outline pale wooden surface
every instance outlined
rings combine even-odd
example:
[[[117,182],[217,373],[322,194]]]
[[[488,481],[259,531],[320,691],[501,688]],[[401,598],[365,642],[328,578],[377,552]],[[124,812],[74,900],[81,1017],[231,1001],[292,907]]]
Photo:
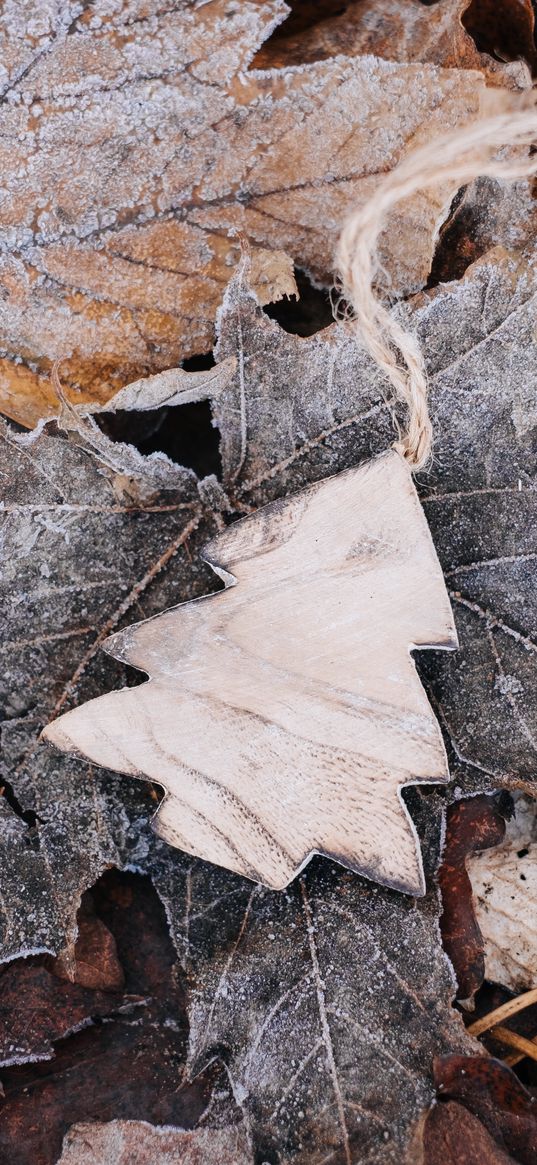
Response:
[[[397,452],[392,452],[312,486],[229,527],[206,548],[207,559],[228,585],[224,591],[170,610],[109,638],[106,650],[148,673],[151,682],[103,696],[62,716],[46,728],[44,736],[60,748],[81,753],[100,765],[162,784],[168,793],[154,820],[157,833],[173,845],[276,889],[284,887],[315,852],[325,853],[364,875],[415,895],[425,890],[416,832],[399,794],[404,784],[448,779],[447,761],[440,731],[408,651],[414,646],[457,647],[456,630],[441,570],[408,467]]]

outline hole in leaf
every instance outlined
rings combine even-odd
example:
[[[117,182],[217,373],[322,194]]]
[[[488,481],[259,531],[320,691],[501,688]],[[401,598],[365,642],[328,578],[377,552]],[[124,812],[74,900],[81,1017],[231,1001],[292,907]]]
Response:
[[[500,61],[525,60],[531,66],[535,61],[535,48],[531,14],[524,4],[513,4],[511,0],[473,0],[461,18],[462,24],[474,41],[478,51],[486,53]]]
[[[432,263],[431,270],[426,286],[430,290],[441,283],[462,278],[469,265],[477,260],[488,248],[490,244],[481,238],[481,209],[479,203],[465,203],[464,198],[467,187],[463,187],[455,195],[448,214],[440,232]]]
[[[334,319],[329,292],[325,289],[316,288],[305,272],[295,268],[295,277],[300,298],[285,298],[277,302],[266,305],[263,310],[270,318],[276,320],[286,332],[305,337],[312,335],[330,325]]]
[[[337,53],[353,52],[353,45],[348,43],[352,36],[352,20],[360,20],[360,0],[339,3],[335,0],[286,0],[290,13],[274,30],[255,55],[250,66],[251,69],[282,68],[291,64],[296,65],[329,58]],[[425,7],[435,7],[441,0],[418,0]],[[326,41],[322,27],[325,23],[328,27]],[[368,27],[368,12],[366,11],[364,25]],[[338,22],[338,18],[345,17],[349,12],[349,22],[344,19]],[[382,15],[378,22],[382,28]]]
[[[219,448],[219,432],[213,425],[211,407],[208,400],[176,406],[165,406],[152,410],[134,410],[98,414],[95,418],[102,430],[110,440],[134,445],[144,456],[159,451],[168,456],[173,462],[191,469],[201,478],[211,474],[221,477],[222,469]],[[183,367],[190,371],[202,371],[215,366],[212,352],[183,361]]]
[[[291,10],[286,19],[276,27],[271,35],[264,44],[259,55],[263,60],[263,67],[267,67],[266,62],[271,49],[267,52],[267,47],[274,44],[277,55],[277,45],[279,41],[300,36],[312,28],[328,19],[344,15],[349,7],[348,3],[337,3],[333,0],[286,0],[288,6]],[[253,59],[251,68],[261,67]]]

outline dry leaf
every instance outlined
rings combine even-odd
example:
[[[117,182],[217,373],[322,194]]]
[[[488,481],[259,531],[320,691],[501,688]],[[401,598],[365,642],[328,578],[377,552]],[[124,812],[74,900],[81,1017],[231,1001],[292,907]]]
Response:
[[[515,1159],[498,1146],[479,1119],[462,1106],[453,1101],[436,1105],[427,1118],[425,1134],[425,1154],[424,1165],[484,1165],[516,1165]]]
[[[482,69],[491,83],[528,87],[532,84],[528,66],[534,65],[536,56],[533,38],[535,20],[531,0],[439,0],[432,4],[416,0],[351,0],[334,14],[326,10],[307,27],[295,27],[300,22],[291,18],[278,27],[269,40],[257,53],[254,63],[259,68],[282,67],[320,60],[339,54],[354,56],[369,54],[396,61],[426,62],[450,68]],[[485,53],[476,47],[485,39],[487,44]]]
[[[497,799],[481,795],[457,802],[449,807],[447,814],[446,835],[438,877],[443,907],[440,923],[444,948],[452,963],[457,978],[459,999],[469,1000],[483,983],[485,964],[483,939],[475,913],[467,861],[476,852],[496,846],[502,841],[505,831],[505,821],[499,810]]]
[[[298,291],[294,273],[294,267],[291,258],[283,251],[271,251],[256,247],[251,251],[250,274],[250,284],[256,296],[258,302],[261,306],[271,303],[275,303],[286,297],[298,297]]]
[[[417,902],[369,884],[317,859],[287,891],[277,894],[254,887],[233,898],[229,883],[226,911],[220,911],[214,895],[223,890],[210,881],[208,868],[194,867],[192,874],[192,908],[185,925],[178,920],[177,941],[182,942],[192,984],[190,1004],[190,1070],[197,1073],[223,1045],[234,1092],[255,1131],[260,1160],[280,1159],[298,1165],[319,1165],[331,1152],[336,1162],[366,1165],[398,1165],[415,1146],[420,1116],[434,1098],[428,1068],[432,1048],[461,1040],[466,1051],[471,1049],[447,1005],[453,989],[448,968],[433,936],[437,907],[435,894]]]
[[[216,1129],[198,1129],[191,1131],[151,1125],[142,1121],[124,1121],[105,1123],[82,1123],[73,1125],[65,1137],[62,1154],[56,1165],[179,1165],[240,1165],[252,1165],[252,1158],[245,1133],[241,1125]]]
[[[227,386],[236,369],[236,359],[232,357],[205,371],[186,371],[181,368],[171,368],[157,374],[131,383],[119,391],[104,403],[92,402],[71,406],[64,400],[59,420],[61,427],[67,432],[70,428],[83,433],[88,431],[78,424],[78,420],[103,412],[112,413],[122,410],[145,411],[203,401],[209,396],[213,399]],[[143,458],[138,462],[143,471],[140,476],[146,476],[150,458]],[[95,452],[101,454],[105,446],[104,442]]]
[[[451,214],[442,227],[434,260],[432,277],[435,284],[462,277],[466,269],[490,249],[499,245],[524,255],[530,265],[534,264],[535,240],[537,232],[537,202],[534,196],[532,180],[509,184],[486,178],[481,178],[467,186],[456,200]]]
[[[118,957],[116,941],[108,927],[96,916],[90,895],[83,896],[77,919],[78,931],[74,946],[63,950],[59,956],[49,960],[48,969],[56,976],[86,988],[110,991],[119,991],[124,985],[124,972]]]
[[[91,891],[97,918],[114,937],[125,973],[125,990],[112,992],[85,988],[52,975],[45,956],[16,961],[2,968],[2,1090],[0,1094],[0,1159],[10,1165],[56,1165],[67,1126],[80,1121],[138,1121],[190,1129],[202,1117],[216,1125],[240,1121],[240,1113],[230,1096],[224,1070],[217,1064],[190,1084],[184,1073],[187,1030],[184,992],[162,904],[148,878],[109,870]]]
[[[3,744],[8,777],[21,809],[37,813],[35,849],[28,844],[27,822],[2,800],[3,840],[0,850],[3,957],[60,945],[62,933],[73,931],[76,899],[108,864],[133,867],[153,877],[167,906],[173,937],[191,974],[191,1063],[225,1051],[238,1087],[235,1098],[247,1114],[259,1153],[268,1142],[286,1162],[314,1161],[328,1142],[345,1159],[345,1137],[363,1147],[363,1161],[400,1162],[433,1095],[429,1064],[433,1053],[465,1040],[448,1007],[454,987],[439,950],[437,898],[428,896],[418,905],[324,863],[284,895],[255,892],[245,920],[252,887],[236,877],[188,860],[154,837],[149,824],[156,803],[145,788],[36,747],[39,730],[54,712],[118,686],[128,678],[99,648],[107,634],[213,588],[198,548],[217,529],[214,514],[203,509],[195,479],[142,505],[119,503],[96,458],[56,435],[41,434],[29,447],[6,443],[3,469],[7,553],[4,575],[9,632],[5,643]],[[454,597],[463,645],[448,668],[440,656],[426,670],[450,732],[455,781],[469,789],[533,781],[534,756],[520,721],[535,718],[533,536],[535,513],[532,389],[535,379],[535,305],[529,269],[499,252],[470,269],[464,280],[418,298],[412,314],[426,349],[433,385],[436,455],[432,474],[421,483],[425,509]],[[257,307],[241,276],[232,283],[220,320],[220,355],[237,357],[240,370],[213,402],[222,435],[223,484],[239,512],[354,464],[388,447],[394,434],[379,377],[341,324],[307,340],[286,334]],[[438,793],[411,801],[430,875],[438,855],[440,806]],[[358,1023],[351,1033],[337,1008]],[[306,1109],[291,1103],[308,1089]],[[253,1051],[255,1025],[266,1025]],[[522,692],[501,677],[514,676]],[[504,659],[501,675],[493,647]],[[384,1150],[379,1130],[390,1138]]]
[[[498,1146],[511,1155],[519,1165],[533,1165],[537,1152],[537,1104],[534,1097],[507,1065],[488,1055],[461,1057],[454,1054],[439,1058],[435,1064],[435,1078],[439,1095],[444,1101],[453,1100],[462,1105],[477,1117]]]
[[[253,54],[287,10],[283,0],[245,0],[234,7],[225,0],[164,10],[153,0],[133,16],[127,3],[112,12],[107,0],[98,0],[80,14],[74,6],[35,26],[20,0],[3,13],[7,78],[1,117],[2,225],[6,244],[1,263],[0,342],[4,352],[0,365],[1,408],[26,426],[50,412],[53,401],[46,380],[51,361],[59,359],[73,400],[105,400],[129,380],[178,364],[190,353],[206,351],[212,341],[216,308],[239,250],[238,229],[261,248],[282,249],[317,279],[331,281],[335,243],[343,216],[373,192],[378,179],[411,147],[479,113],[486,85],[482,73],[363,58],[342,58],[278,72],[247,71]],[[383,261],[396,289],[420,289],[428,277],[437,232],[456,189],[450,184],[402,205],[384,236]]]
[[[484,940],[486,978],[518,993],[537,986],[536,908],[537,900],[537,828],[535,803],[523,797],[517,799],[514,818],[508,823],[504,842],[491,851],[473,856],[468,863],[468,871],[474,896],[476,918]]]
[[[139,996],[126,1000],[117,981],[115,987],[78,983],[66,982],[67,975],[59,976],[44,956],[35,956],[21,962],[17,960],[2,967],[0,974],[1,994],[0,1023],[0,1063],[4,1087],[7,1083],[7,1069],[14,1065],[51,1059],[54,1054],[54,1042],[64,1038],[105,1016],[112,1014],[122,1007],[131,1012],[141,1005],[143,998]],[[0,1149],[7,1161],[7,1146],[0,1132]]]

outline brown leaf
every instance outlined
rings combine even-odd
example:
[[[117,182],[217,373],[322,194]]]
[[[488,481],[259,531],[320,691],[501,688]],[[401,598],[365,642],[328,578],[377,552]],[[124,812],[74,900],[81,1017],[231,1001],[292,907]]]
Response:
[[[190,1085],[184,1074],[187,1028],[184,997],[163,908],[148,879],[111,871],[92,890],[100,926],[114,939],[125,974],[125,993],[86,988],[58,978],[37,959],[15,961],[2,971],[3,1060],[12,1064],[2,1069],[3,1098],[0,1102],[0,1159],[13,1165],[56,1165],[66,1126],[79,1121],[151,1122],[191,1128],[208,1106],[214,1088],[222,1094],[213,1115],[233,1119],[238,1115],[220,1071],[213,1069]],[[109,950],[100,949],[106,960]]]
[[[284,298],[299,296],[294,273],[293,263],[289,256],[283,251],[271,251],[256,247],[251,251],[250,284],[260,306],[278,302]]]
[[[525,60],[530,67],[535,63],[534,16],[531,0],[439,0],[431,5],[419,0],[383,0],[382,5],[375,0],[351,0],[333,15],[327,6],[319,12],[319,4],[308,5],[313,16],[307,25],[302,11],[296,21],[292,17],[279,26],[254,58],[254,64],[259,68],[282,67],[325,59],[340,53],[350,56],[370,53],[390,60],[427,62],[449,68],[482,69],[492,83],[527,86],[531,84],[528,69],[517,63]],[[506,66],[507,60],[518,64]]]
[[[510,185],[482,177],[467,187],[456,200],[449,217],[441,229],[433,263],[432,276],[433,285],[462,277],[467,268],[491,248],[500,245],[511,251],[521,252],[531,264],[534,252],[537,227],[537,205],[531,181],[523,181]]]
[[[485,971],[484,945],[482,935],[475,914],[471,882],[466,866],[466,859],[474,853],[500,844],[505,834],[505,820],[498,811],[497,802],[493,797],[477,796],[465,801],[459,801],[449,807],[447,814],[446,836],[442,861],[438,874],[443,907],[440,923],[444,947],[453,965],[457,979],[459,998],[469,999],[482,984]]]
[[[121,987],[108,986],[89,989],[86,983],[67,980],[67,974],[57,975],[44,957],[35,956],[22,961],[15,961],[2,968],[0,976],[1,992],[0,1021],[0,1064],[4,1067],[37,1059],[46,1060],[53,1055],[53,1042],[66,1036],[72,1031],[84,1026],[95,1017],[109,1014],[125,1003]],[[140,1000],[136,996],[130,1003],[135,1006]]]
[[[90,989],[106,991],[120,991],[124,985],[124,973],[118,958],[116,943],[113,935],[103,922],[95,915],[90,894],[84,894],[78,914],[78,933],[74,948],[67,948],[58,956],[49,960],[48,969],[57,977]]]
[[[515,803],[515,816],[508,822],[504,842],[491,852],[478,854],[470,859],[467,868],[474,896],[476,920],[484,939],[485,973],[487,979],[505,986],[517,994],[537,985],[537,945],[535,929],[537,897],[537,833],[536,802],[520,796]]]
[[[521,1165],[533,1165],[537,1152],[537,1101],[524,1087],[510,1069],[499,1061],[489,1056],[466,1056],[448,1055],[437,1060],[435,1064],[435,1078],[438,1090],[444,1099],[452,1099],[463,1105],[481,1121],[497,1145],[512,1156]]]
[[[73,1125],[65,1137],[62,1154],[56,1165],[142,1165],[163,1165],[174,1162],[184,1165],[252,1165],[252,1157],[243,1127],[239,1125],[217,1129],[198,1129],[189,1133],[179,1129],[156,1127],[137,1120]]]
[[[436,1104],[426,1118],[424,1141],[425,1156],[423,1165],[516,1165],[515,1159],[498,1146],[481,1122],[465,1108],[453,1101]]]
[[[192,352],[204,352],[212,342],[216,310],[240,245],[230,232],[242,231],[257,247],[283,250],[318,280],[331,282],[335,243],[343,216],[373,192],[378,179],[415,145],[478,114],[486,92],[482,73],[360,57],[321,61],[297,70],[245,71],[256,49],[287,10],[282,0],[248,0],[236,6],[217,0],[210,4],[164,9],[153,0],[132,20],[126,3],[112,14],[105,0],[97,0],[89,9],[36,30],[22,7],[17,22],[7,9],[2,20],[8,74],[0,120],[3,193],[0,220],[7,244],[1,262],[0,344],[6,353],[0,362],[1,408],[26,426],[51,413],[52,398],[46,380],[51,361],[59,359],[73,400],[106,400],[127,381],[177,364]],[[457,188],[450,183],[403,204],[383,238],[382,259],[395,290],[422,288],[429,273],[437,230]]]

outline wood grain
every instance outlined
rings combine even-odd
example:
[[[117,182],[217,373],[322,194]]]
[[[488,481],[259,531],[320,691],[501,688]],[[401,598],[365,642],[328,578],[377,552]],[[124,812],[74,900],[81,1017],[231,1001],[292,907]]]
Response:
[[[150,675],[149,683],[105,695],[65,714],[46,728],[44,737],[62,749],[77,751],[101,766],[161,783],[168,793],[154,820],[157,833],[173,845],[278,890],[318,851],[373,879],[412,894],[424,893],[423,869],[415,829],[399,794],[404,785],[449,778],[443,740],[411,658],[412,647],[456,648],[456,630],[440,566],[407,465],[393,450],[361,466],[324,480],[233,525],[206,547],[203,555],[226,584],[223,591],[172,609],[110,637],[105,650]]]

